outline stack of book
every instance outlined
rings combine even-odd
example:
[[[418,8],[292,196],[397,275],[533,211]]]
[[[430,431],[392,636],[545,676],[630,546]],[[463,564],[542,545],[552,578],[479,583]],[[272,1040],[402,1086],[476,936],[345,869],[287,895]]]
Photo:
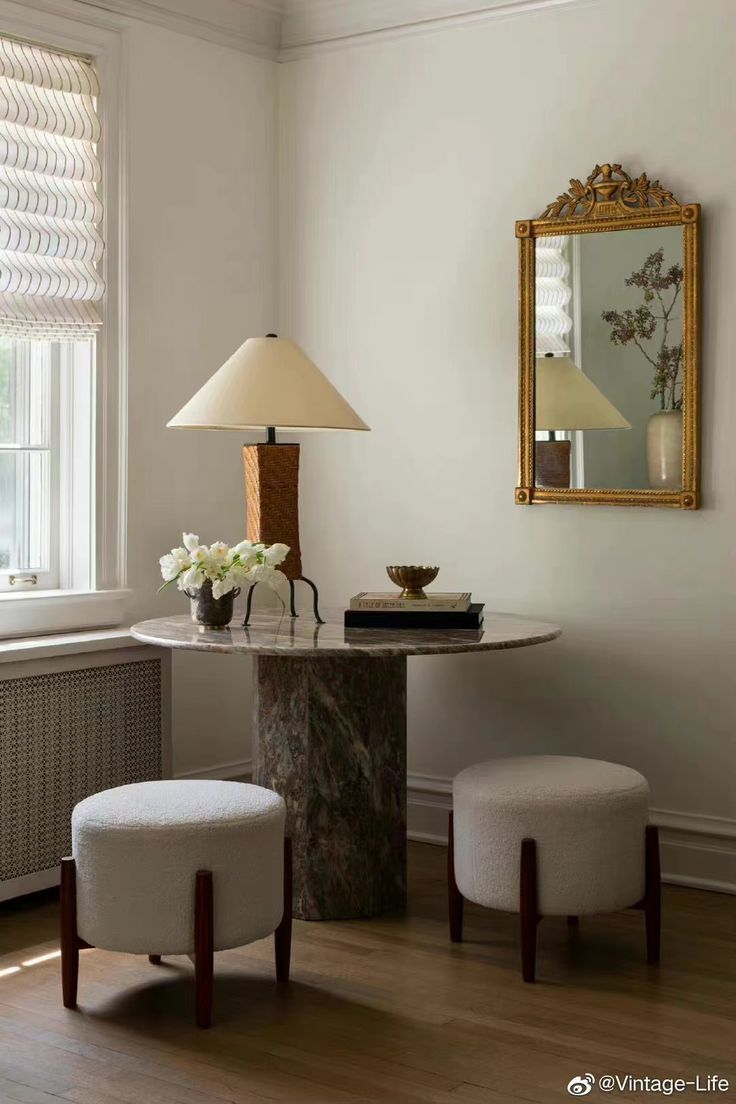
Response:
[[[430,591],[424,599],[405,599],[395,592],[361,592],[350,600],[350,607],[345,612],[345,628],[364,628],[407,629],[411,628],[440,629],[479,629],[483,622],[483,603],[473,603],[469,592],[446,593]]]

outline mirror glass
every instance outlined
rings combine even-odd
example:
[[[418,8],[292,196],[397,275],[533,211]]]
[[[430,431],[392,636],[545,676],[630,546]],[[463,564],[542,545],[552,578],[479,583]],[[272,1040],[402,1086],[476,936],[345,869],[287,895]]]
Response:
[[[535,484],[540,487],[610,489],[614,488],[677,490],[682,486],[683,430],[683,226],[664,227],[538,236],[535,243],[535,322],[536,346],[535,407]]]

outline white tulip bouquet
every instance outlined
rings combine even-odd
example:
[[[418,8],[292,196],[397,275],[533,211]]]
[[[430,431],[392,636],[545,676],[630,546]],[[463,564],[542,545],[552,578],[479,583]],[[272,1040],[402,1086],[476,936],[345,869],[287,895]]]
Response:
[[[212,598],[218,599],[246,584],[265,583],[275,590],[287,579],[278,568],[290,551],[289,546],[277,542],[269,546],[244,540],[232,547],[219,540],[209,546],[201,544],[197,535],[185,532],[182,536],[183,545],[160,558],[161,573],[164,581],[160,590],[173,583],[190,597],[208,581],[212,584]]]

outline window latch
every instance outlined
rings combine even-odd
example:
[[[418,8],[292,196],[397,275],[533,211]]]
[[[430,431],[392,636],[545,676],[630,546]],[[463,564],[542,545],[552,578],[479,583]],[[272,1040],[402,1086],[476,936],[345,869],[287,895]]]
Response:
[[[38,578],[37,574],[25,573],[23,574],[12,574],[8,576],[9,586],[35,586],[38,582]]]

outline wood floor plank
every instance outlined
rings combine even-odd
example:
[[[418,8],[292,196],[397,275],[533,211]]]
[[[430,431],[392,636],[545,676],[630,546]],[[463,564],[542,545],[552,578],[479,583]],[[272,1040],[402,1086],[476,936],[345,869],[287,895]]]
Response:
[[[193,979],[190,963],[177,957],[154,969],[144,956],[125,956],[94,950],[83,952],[80,968],[80,1011],[70,1012],[61,1005],[58,959],[0,976],[0,1104],[256,1104],[549,1104],[570,1099],[565,1087],[570,1078],[583,1072],[685,1077],[716,1072],[736,1082],[736,898],[677,887],[664,889],[663,962],[657,969],[646,965],[642,916],[635,911],[581,920],[580,929],[569,929],[563,918],[545,920],[539,927],[539,983],[524,986],[519,974],[518,917],[466,907],[466,941],[451,945],[447,929],[444,849],[415,844],[410,846],[410,904],[407,914],[364,921],[294,924],[292,984],[278,987],[273,978],[273,940],[216,955],[215,1026],[205,1033],[193,1027]],[[57,947],[58,906],[53,892],[0,905],[0,966],[14,966]]]
[[[38,1090],[22,1083],[14,1081],[8,1077],[0,1075],[0,1104],[59,1104],[59,1096]]]

